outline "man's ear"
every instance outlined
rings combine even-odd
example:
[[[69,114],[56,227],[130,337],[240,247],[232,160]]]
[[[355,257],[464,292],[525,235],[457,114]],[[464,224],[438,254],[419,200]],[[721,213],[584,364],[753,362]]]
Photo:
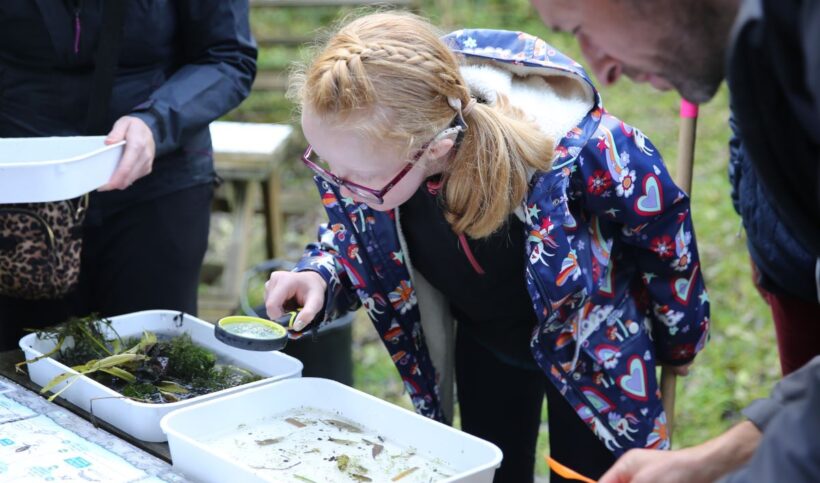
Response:
[[[448,137],[434,141],[428,148],[428,157],[431,159],[436,160],[441,158],[448,154],[453,147],[456,141]]]

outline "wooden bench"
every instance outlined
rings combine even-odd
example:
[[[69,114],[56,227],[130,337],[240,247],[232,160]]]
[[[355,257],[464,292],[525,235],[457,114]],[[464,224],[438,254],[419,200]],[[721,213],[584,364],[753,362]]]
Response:
[[[219,286],[211,287],[200,293],[199,307],[200,317],[211,321],[228,314],[237,307],[243,275],[249,264],[249,251],[250,233],[257,206],[262,205],[265,219],[266,247],[268,259],[280,256],[282,252],[283,217],[280,196],[280,167],[287,154],[287,147],[293,128],[288,125],[259,123],[215,122],[210,125],[216,173],[225,181],[220,188],[220,195],[226,199],[232,222],[232,229]]]

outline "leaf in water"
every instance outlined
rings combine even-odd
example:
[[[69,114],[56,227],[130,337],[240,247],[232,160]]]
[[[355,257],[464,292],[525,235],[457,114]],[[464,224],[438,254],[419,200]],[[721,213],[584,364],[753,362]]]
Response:
[[[302,422],[295,418],[286,418],[285,421],[290,424],[298,428],[302,428],[307,426],[303,423]]]
[[[413,467],[403,471],[395,476],[391,481],[396,481],[400,480],[418,470],[418,467]]]
[[[355,441],[348,440],[330,437],[326,439],[331,442],[348,446],[353,446],[357,444]]]
[[[180,401],[180,398],[173,393],[162,391],[160,389],[159,393],[164,397],[165,402],[171,403]]]
[[[354,425],[337,420],[333,419],[328,419],[323,421],[341,430],[356,433],[360,433],[362,432],[360,428]]]
[[[96,361],[90,361],[85,365],[87,372],[93,372],[105,368],[115,367],[129,362],[146,359],[145,355],[137,354],[123,353],[121,354],[112,355]]]
[[[118,367],[113,367],[109,368],[104,368],[100,370],[113,376],[121,379],[127,382],[135,382],[136,378],[134,375],[127,371]]]
[[[347,468],[350,461],[350,457],[348,455],[342,454],[337,459],[337,468],[341,471],[345,471]]]
[[[282,441],[284,437],[279,437],[277,438],[272,438],[261,440],[255,440],[256,444],[260,446],[265,446],[273,444],[275,444]]]
[[[188,389],[172,381],[161,381],[155,385],[162,392],[177,394],[185,394],[190,393]]]
[[[151,347],[157,343],[157,338],[155,334],[148,331],[144,331],[142,337],[138,343],[126,351],[124,352],[129,354],[143,353],[147,352]]]

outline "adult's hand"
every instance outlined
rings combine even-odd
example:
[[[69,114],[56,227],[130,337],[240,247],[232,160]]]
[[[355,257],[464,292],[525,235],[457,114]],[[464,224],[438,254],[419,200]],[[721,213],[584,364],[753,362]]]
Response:
[[[761,433],[750,421],[744,421],[719,436],[694,447],[673,451],[634,449],[623,455],[599,481],[599,483],[702,483],[714,481],[745,464],[750,458],[760,443]]]
[[[622,456],[608,472],[600,479],[598,483],[696,483],[710,481],[699,476],[697,465],[687,450],[669,451],[633,449]]]
[[[123,154],[114,173],[107,184],[99,188],[98,191],[122,190],[127,188],[137,180],[151,172],[155,155],[156,149],[152,131],[145,122],[134,116],[122,116],[115,124],[105,140],[105,144],[113,144],[125,140],[126,142]]]

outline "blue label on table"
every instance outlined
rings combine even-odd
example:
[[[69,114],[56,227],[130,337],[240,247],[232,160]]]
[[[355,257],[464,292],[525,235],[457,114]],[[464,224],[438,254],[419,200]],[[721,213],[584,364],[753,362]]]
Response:
[[[87,467],[91,465],[91,463],[85,459],[81,457],[75,457],[64,460],[68,464],[77,468],[83,468]]]

